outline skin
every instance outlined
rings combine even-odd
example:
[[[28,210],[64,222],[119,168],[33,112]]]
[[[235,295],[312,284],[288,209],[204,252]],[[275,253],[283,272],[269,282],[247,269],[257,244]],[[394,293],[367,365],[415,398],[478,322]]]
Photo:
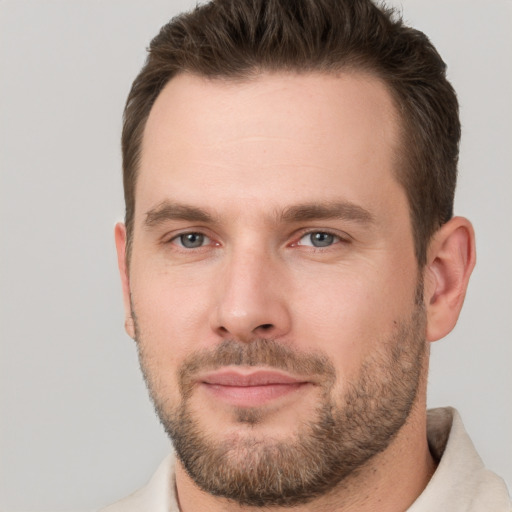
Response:
[[[475,260],[473,231],[470,222],[457,216],[442,227],[430,243],[425,269],[417,269],[407,197],[393,175],[400,144],[399,126],[393,101],[385,86],[374,77],[355,73],[335,75],[268,73],[246,82],[211,81],[184,73],[170,81],[156,100],[145,129],[137,188],[133,246],[129,266],[125,258],[126,233],[123,224],[117,224],[115,235],[125,303],[127,333],[135,338],[132,308],[136,314],[147,365],[159,393],[170,405],[180,403],[177,370],[190,353],[210,350],[227,339],[248,343],[259,337],[269,337],[300,353],[321,352],[333,363],[337,377],[333,387],[335,395],[343,397],[350,382],[356,381],[364,361],[381,348],[378,341],[392,336],[397,323],[412,315],[419,272],[423,275],[426,313],[425,344],[445,336],[455,325]],[[426,364],[425,360],[419,392],[409,418],[390,445],[334,491],[294,510],[405,510],[423,490],[435,468],[426,442]],[[262,418],[255,426],[236,422],[233,404],[200,385],[191,390],[191,405],[199,418],[200,426],[219,439],[229,436],[250,436],[257,439],[288,439],[295,425],[310,418],[320,397],[314,384],[254,406]],[[178,461],[175,481],[182,511],[205,510],[246,510],[233,502],[210,495],[197,487]],[[331,206],[344,205],[337,217],[282,215],[301,205]],[[183,247],[180,235],[191,232],[205,234],[204,245],[193,249]],[[322,248],[312,247],[311,231],[333,234],[332,244]],[[203,210],[210,218],[186,218],[176,204]]]

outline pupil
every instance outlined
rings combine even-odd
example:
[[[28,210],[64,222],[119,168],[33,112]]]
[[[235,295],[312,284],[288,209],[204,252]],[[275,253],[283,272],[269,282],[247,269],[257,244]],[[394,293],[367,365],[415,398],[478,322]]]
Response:
[[[202,245],[204,237],[200,234],[196,233],[188,233],[190,234],[182,235],[181,237],[181,241],[184,247],[191,248],[199,247]]]
[[[333,242],[334,236],[328,233],[318,232],[319,233],[314,233],[311,238],[312,240],[313,245],[317,247],[323,247],[331,245]]]

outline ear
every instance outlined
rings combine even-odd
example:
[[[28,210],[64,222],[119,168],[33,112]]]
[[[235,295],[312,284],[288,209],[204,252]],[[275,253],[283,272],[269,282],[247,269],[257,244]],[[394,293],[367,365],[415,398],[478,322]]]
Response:
[[[132,314],[130,294],[129,271],[126,258],[126,229],[124,223],[117,223],[115,227],[115,239],[117,254],[118,265],[122,286],[125,315],[125,329],[128,335],[133,339],[135,338],[135,327]]]
[[[473,227],[469,221],[462,217],[454,217],[440,228],[433,238],[429,246],[424,277],[425,281],[424,297],[427,314],[427,341],[435,341],[445,336],[454,328],[463,304],[470,276],[476,262],[475,239]]]

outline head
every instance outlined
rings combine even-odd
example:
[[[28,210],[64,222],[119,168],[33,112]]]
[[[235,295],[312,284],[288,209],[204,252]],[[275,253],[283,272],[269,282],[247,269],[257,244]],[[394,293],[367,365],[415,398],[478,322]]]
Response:
[[[456,98],[444,75],[444,64],[426,38],[367,1],[240,1],[208,3],[166,25],[152,43],[146,65],[136,79],[127,102],[123,138],[126,227],[117,226],[116,235],[129,334],[137,340],[142,368],[160,419],[173,440],[183,470],[203,491],[249,505],[294,505],[324,495],[365,471],[397,443],[402,454],[416,435],[425,406],[428,342],[445,335],[456,321],[474,259],[472,230],[466,219],[451,218],[459,133]]]

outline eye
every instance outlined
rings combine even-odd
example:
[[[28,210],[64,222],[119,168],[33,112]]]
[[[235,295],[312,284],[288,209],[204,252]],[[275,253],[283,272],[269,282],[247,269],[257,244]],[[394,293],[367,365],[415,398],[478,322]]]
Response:
[[[187,249],[192,249],[199,248],[210,243],[211,241],[206,235],[199,233],[193,232],[180,234],[171,240],[172,242],[181,247]]]
[[[299,239],[298,245],[306,246],[310,246],[318,248],[328,247],[340,241],[340,237],[330,233],[322,231],[314,231],[306,234]]]

